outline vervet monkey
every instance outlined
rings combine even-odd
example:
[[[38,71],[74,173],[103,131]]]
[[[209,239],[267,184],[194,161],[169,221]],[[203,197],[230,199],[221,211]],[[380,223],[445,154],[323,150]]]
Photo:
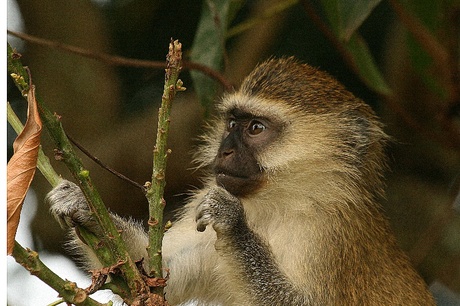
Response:
[[[327,74],[291,58],[268,60],[257,67],[243,82],[239,90],[224,97],[218,105],[218,117],[210,126],[196,159],[200,167],[208,168],[211,172],[204,180],[205,187],[197,192],[182,211],[177,222],[166,232],[163,243],[164,266],[171,272],[166,288],[166,298],[173,305],[193,300],[199,305],[435,305],[427,287],[398,246],[378,203],[383,194],[382,173],[385,167],[384,145],[388,139],[372,109]],[[75,184],[65,181],[46,197],[52,205],[51,210],[61,224],[72,227],[78,224],[97,233],[97,226],[90,218],[82,192]],[[135,260],[146,257],[147,236],[139,224],[113,216]],[[75,240],[92,265],[98,264],[84,244]]]

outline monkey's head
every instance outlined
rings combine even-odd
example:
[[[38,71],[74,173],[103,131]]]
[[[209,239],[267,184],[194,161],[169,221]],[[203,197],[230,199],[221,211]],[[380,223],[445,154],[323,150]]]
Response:
[[[236,196],[244,197],[263,190],[265,185],[270,184],[269,188],[275,188],[280,181],[290,177],[289,182],[298,179],[299,184],[305,185],[296,188],[319,188],[318,184],[331,184],[330,179],[339,177],[356,185],[356,181],[368,180],[379,193],[382,169],[384,162],[383,145],[386,138],[371,108],[344,88],[340,83],[327,74],[308,65],[299,63],[292,58],[268,60],[257,67],[243,82],[239,91],[225,96],[219,105],[219,117],[212,125],[210,131],[205,137],[206,142],[197,158],[201,165],[211,165],[217,183]]]

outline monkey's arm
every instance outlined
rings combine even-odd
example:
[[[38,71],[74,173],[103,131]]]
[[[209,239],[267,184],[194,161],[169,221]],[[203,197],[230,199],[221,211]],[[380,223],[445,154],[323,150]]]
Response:
[[[71,247],[76,249],[76,251],[85,257],[85,266],[90,269],[100,268],[101,264],[91,249],[80,240],[75,226],[81,226],[100,237],[101,233],[99,226],[92,216],[87,204],[86,200],[80,188],[75,184],[64,179],[61,183],[48,193],[45,200],[50,206],[50,211],[63,228],[72,228],[72,235],[73,239],[70,243]],[[148,245],[148,238],[141,224],[132,220],[127,220],[115,214],[111,213],[111,217],[116,227],[121,233],[121,238],[125,241],[129,254],[133,260],[137,261],[147,256],[146,246]]]
[[[248,226],[241,201],[220,187],[214,187],[204,198],[197,208],[196,217],[198,231],[204,231],[208,225],[212,225],[217,234],[217,240],[215,246],[218,253],[230,267],[229,271],[232,271],[235,283],[242,283],[246,292],[247,302],[251,302],[256,305],[310,305],[312,300],[284,275],[278,266],[268,245]]]

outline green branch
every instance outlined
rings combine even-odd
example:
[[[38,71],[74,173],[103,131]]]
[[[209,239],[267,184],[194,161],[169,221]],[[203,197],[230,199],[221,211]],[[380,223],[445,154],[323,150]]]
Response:
[[[182,53],[181,44],[177,41],[171,41],[167,58],[167,67],[165,77],[165,83],[161,106],[159,110],[157,134],[156,143],[153,154],[153,166],[152,181],[147,190],[146,196],[149,203],[149,244],[148,248],[150,276],[163,278],[161,249],[164,230],[163,223],[163,212],[165,204],[163,197],[165,182],[165,172],[167,161],[167,157],[170,152],[167,148],[167,140],[170,122],[170,117],[171,105],[177,91],[183,91],[182,83],[178,78],[181,68]],[[162,287],[154,288],[154,292],[162,297]]]
[[[112,262],[116,262],[109,249],[102,244],[100,239],[90,232],[85,230],[84,228],[79,228],[80,235],[85,243],[93,249],[103,266],[110,266]],[[47,180],[53,187],[57,186],[62,179],[53,168],[48,157],[44,153],[40,145],[37,162],[37,167]],[[7,118],[8,122],[13,128],[18,135],[21,133],[24,127],[9,103],[7,103]],[[116,292],[121,296],[129,296],[129,288],[127,289],[123,280],[117,275],[112,275],[111,280],[116,287]],[[16,260],[30,270],[31,268],[26,265],[28,262],[25,257],[17,257]],[[25,254],[18,246],[16,254],[17,256],[21,256]],[[44,275],[50,275],[47,271]],[[53,276],[51,276],[50,278],[52,283]],[[49,285],[48,279],[45,280]],[[33,251],[27,251],[30,253]]]
[[[113,305],[109,302],[108,304],[102,304],[90,298],[85,290],[77,287],[75,283],[69,281],[65,281],[48,268],[39,258],[38,253],[28,249],[24,249],[17,241],[15,244],[12,255],[16,261],[29,271],[33,275],[34,275],[46,283],[60,294],[59,295],[67,302],[80,306],[94,306]]]
[[[63,161],[69,169],[79,184],[87,200],[90,209],[101,228],[103,235],[100,239],[113,255],[113,261],[110,265],[121,264],[120,269],[129,287],[130,293],[129,301],[135,300],[139,295],[148,294],[149,290],[136,266],[128,254],[126,247],[119,233],[114,225],[104,204],[98,192],[94,186],[89,175],[89,171],[84,168],[82,163],[74,151],[72,146],[63,129],[60,120],[58,116],[50,112],[41,100],[37,99],[39,113],[43,123],[57,147],[59,151],[57,157]],[[14,80],[16,85],[23,95],[29,90],[29,77],[20,60],[20,55],[8,45],[8,71]]]

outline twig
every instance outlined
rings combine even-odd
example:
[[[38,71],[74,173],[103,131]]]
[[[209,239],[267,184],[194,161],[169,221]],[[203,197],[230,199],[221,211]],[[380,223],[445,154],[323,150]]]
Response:
[[[142,68],[165,69],[166,67],[165,63],[161,61],[156,61],[133,59],[101,53],[95,53],[86,49],[62,43],[33,36],[28,34],[7,30],[7,33],[24,40],[28,42],[51,48],[73,53],[82,56],[104,62],[111,65],[120,66],[124,66]],[[234,87],[221,73],[208,67],[198,63],[187,61],[183,61],[183,69],[197,70],[210,77],[216,80],[224,87],[225,91],[231,91]]]
[[[147,189],[147,198],[149,202],[149,244],[148,248],[149,260],[149,273],[151,277],[162,278],[162,263],[161,248],[164,229],[163,224],[163,210],[165,205],[163,197],[165,182],[165,173],[167,161],[167,157],[170,152],[167,148],[167,140],[170,122],[170,114],[172,102],[175,96],[176,92],[184,90],[182,83],[178,78],[181,67],[182,52],[181,45],[178,41],[171,41],[167,58],[167,67],[165,77],[165,83],[161,106],[159,110],[158,120],[157,137],[153,155],[153,169],[151,185]],[[156,287],[154,292],[162,297],[163,287]]]
[[[58,292],[61,297],[63,297],[66,302],[81,306],[95,306],[112,305],[110,304],[102,304],[90,298],[87,294],[84,289],[77,287],[75,283],[69,281],[65,281],[47,267],[39,258],[38,253],[35,252],[29,249],[25,249],[16,241],[12,254],[16,261],[29,271],[33,275],[37,277],[46,283],[51,287]]]
[[[81,151],[88,157],[104,169],[108,171],[117,177],[123,180],[140,189],[144,193],[146,192],[145,187],[141,184],[138,183],[122,174],[118,172],[106,165],[97,157],[93,155],[85,148],[69,135],[67,134],[68,139]]]

